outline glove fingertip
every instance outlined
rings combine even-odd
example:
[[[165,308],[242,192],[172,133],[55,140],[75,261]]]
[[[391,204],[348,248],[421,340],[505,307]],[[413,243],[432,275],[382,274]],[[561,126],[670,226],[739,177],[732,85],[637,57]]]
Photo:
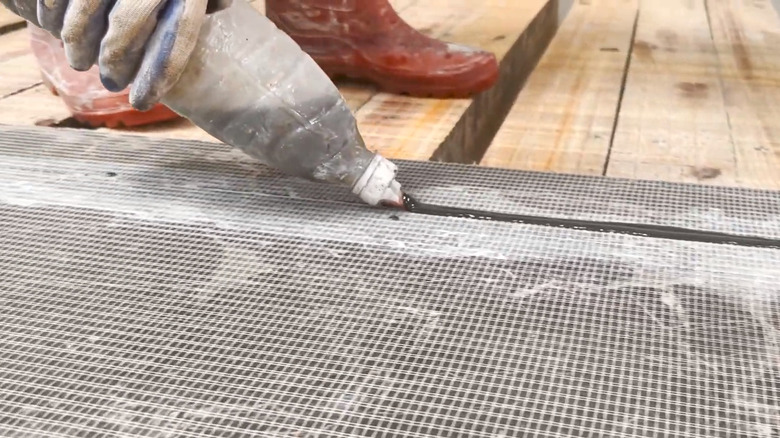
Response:
[[[77,71],[87,71],[97,62],[98,54],[97,48],[89,42],[85,43],[84,39],[71,37],[69,34],[65,33],[62,37],[63,46],[65,51],[66,58],[71,68]]]
[[[119,92],[125,89],[131,82],[139,61],[137,56],[133,56],[125,54],[124,56],[118,55],[110,48],[106,47],[106,42],[104,38],[97,60],[101,82],[108,91],[115,92]]]
[[[115,80],[103,73],[100,73],[100,79],[102,84],[108,91],[117,93],[123,90],[127,86],[118,84]]]
[[[97,54],[90,53],[94,51],[84,50],[80,50],[72,47],[66,43],[65,46],[66,57],[71,68],[80,72],[84,72],[90,70],[95,63],[97,58]]]
[[[145,98],[145,96],[136,96],[132,91],[129,97],[129,101],[132,107],[136,110],[141,112],[145,112],[151,110],[158,102]]]
[[[159,99],[158,95],[155,91],[154,83],[147,72],[142,69],[136,77],[132,85],[128,98],[130,103],[133,108],[139,111],[147,111],[157,104]]]
[[[147,43],[147,49],[135,79],[130,97],[132,105],[137,108],[149,109],[159,102],[162,97],[171,89],[179,79],[186,65],[192,51],[204,17],[206,8],[206,0],[192,0],[188,3],[183,0],[170,0],[161,12],[157,27]],[[186,16],[189,20],[182,20]]]
[[[107,27],[106,17],[115,0],[82,0],[78,2],[71,0],[65,9],[61,34],[61,38],[65,48],[67,58],[71,67],[78,71],[87,71],[97,63],[101,42],[105,34]]]
[[[76,50],[71,49],[69,50],[67,45],[65,45],[66,51],[66,57],[71,68],[77,71],[82,72],[88,71],[94,64],[94,57],[84,56],[84,53]]]

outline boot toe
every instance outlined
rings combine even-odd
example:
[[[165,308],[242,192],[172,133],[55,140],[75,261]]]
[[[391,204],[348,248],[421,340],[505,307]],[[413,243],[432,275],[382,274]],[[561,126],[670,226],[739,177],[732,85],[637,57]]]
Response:
[[[428,97],[467,97],[492,87],[497,80],[499,64],[492,53],[464,46],[448,45],[448,50],[425,49],[415,53],[386,54],[378,58],[372,56],[375,62],[369,61],[375,73],[382,76],[381,85],[405,94]]]

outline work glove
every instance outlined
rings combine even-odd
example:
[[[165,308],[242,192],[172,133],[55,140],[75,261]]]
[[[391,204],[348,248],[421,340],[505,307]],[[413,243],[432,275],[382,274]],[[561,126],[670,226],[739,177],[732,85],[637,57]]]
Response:
[[[109,91],[118,92],[126,88],[132,83],[129,99],[132,106],[139,110],[150,110],[178,80],[192,53],[199,33],[208,11],[225,7],[232,0],[0,0],[2,4],[18,15],[63,41],[66,56],[71,67],[79,71],[85,71],[98,64],[102,83]]]

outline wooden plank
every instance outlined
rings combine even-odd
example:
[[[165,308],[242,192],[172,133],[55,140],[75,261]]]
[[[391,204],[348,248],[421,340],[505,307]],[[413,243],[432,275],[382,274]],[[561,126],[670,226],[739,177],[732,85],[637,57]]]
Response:
[[[7,96],[41,83],[41,78],[36,61],[30,50],[30,42],[28,33],[26,29],[20,29],[0,37],[0,99]]]
[[[501,60],[500,78],[493,88],[471,99],[434,99],[412,98],[386,93],[377,94],[356,113],[361,132],[370,146],[389,158],[400,158],[416,160],[436,160],[469,163],[478,162],[501,124],[512,103],[552,38],[557,27],[557,0],[534,0],[516,1],[488,0],[481,2],[470,0],[431,0],[413,4],[401,15],[412,25],[428,34],[448,41],[472,45],[491,51]]]
[[[9,124],[49,126],[68,118],[70,114],[63,102],[55,96],[43,85],[38,64],[30,49],[28,29],[22,28],[0,36],[0,123]]]
[[[62,100],[55,96],[44,85],[40,84],[30,88],[22,94],[16,94],[0,100],[0,123],[14,125],[54,126],[70,118],[70,112]],[[37,108],[47,108],[46,112],[35,110]]]
[[[4,33],[10,29],[14,29],[24,25],[25,21],[20,17],[11,12],[10,10],[0,5],[0,34]]]
[[[619,103],[621,87],[629,55],[638,8],[638,0],[581,0],[574,5],[562,24],[545,55],[523,89],[480,164],[487,166],[540,171],[551,171],[582,174],[601,174],[605,163]]]
[[[693,0],[682,2],[675,0],[643,0],[624,95],[607,171],[607,176],[663,180],[675,182],[706,182],[712,184],[728,184],[735,182],[736,172],[733,143],[724,106],[717,56],[712,42],[704,0]]]
[[[22,28],[0,36],[0,123],[26,125],[53,125],[71,116],[62,100],[55,96],[43,85],[37,61],[31,51],[29,43],[29,35],[27,29]]]
[[[768,0],[720,0],[708,2],[708,9],[717,56],[720,62],[725,105],[734,141],[734,159],[736,163],[736,185],[755,188],[780,189],[780,18]]]

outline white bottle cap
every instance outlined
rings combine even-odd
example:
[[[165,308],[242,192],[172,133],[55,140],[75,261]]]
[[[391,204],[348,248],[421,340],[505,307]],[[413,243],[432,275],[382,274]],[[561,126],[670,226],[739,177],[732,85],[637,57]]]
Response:
[[[378,154],[376,154],[366,170],[353,187],[353,193],[360,197],[366,203],[373,206],[383,203],[399,206],[403,206],[403,193],[400,185],[396,180],[397,166],[393,163]]]

